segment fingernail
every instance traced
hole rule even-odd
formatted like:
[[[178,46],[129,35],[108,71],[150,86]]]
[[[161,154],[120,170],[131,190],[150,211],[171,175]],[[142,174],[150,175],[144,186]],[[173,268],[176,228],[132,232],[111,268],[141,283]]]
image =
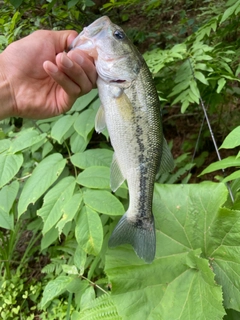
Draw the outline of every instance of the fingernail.
[[[53,63],[46,61],[48,62],[43,63],[46,65],[46,69],[51,73],[57,73],[58,71],[58,67],[54,64]]]
[[[73,66],[73,62],[68,58],[66,53],[63,53],[61,61],[64,67],[67,68],[71,68]]]
[[[80,51],[78,50],[72,50],[74,51],[69,51],[68,54],[71,58],[74,61],[78,64],[82,65],[84,61],[84,59],[81,54],[80,54],[76,51]]]
[[[75,54],[74,59],[77,64],[81,65],[82,64],[84,60],[82,56],[79,54]]]

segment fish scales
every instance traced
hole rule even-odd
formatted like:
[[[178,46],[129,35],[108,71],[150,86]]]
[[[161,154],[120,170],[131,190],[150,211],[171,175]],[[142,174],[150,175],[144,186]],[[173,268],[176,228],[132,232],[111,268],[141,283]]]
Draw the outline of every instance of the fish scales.
[[[106,124],[114,151],[114,156],[111,168],[111,188],[115,192],[123,181],[127,180],[129,192],[129,208],[116,227],[109,240],[109,246],[113,247],[127,243],[133,246],[137,255],[148,263],[152,262],[155,256],[156,245],[154,219],[152,212],[152,203],[155,178],[160,168],[162,156],[166,156],[167,170],[172,168],[171,157],[170,153],[164,154],[162,150],[168,150],[163,147],[164,143],[162,128],[159,99],[149,70],[143,58],[126,36],[121,28],[112,23],[108,17],[102,17],[86,28],[74,41],[72,47],[82,49],[94,58],[98,76],[97,84],[102,105],[96,118],[96,130],[101,132]]]

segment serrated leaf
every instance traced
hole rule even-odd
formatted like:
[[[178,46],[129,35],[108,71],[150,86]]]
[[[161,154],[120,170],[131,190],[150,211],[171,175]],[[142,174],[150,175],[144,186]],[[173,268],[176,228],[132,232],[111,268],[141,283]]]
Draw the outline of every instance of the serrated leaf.
[[[103,166],[110,167],[111,161],[112,163],[113,152],[112,150],[104,149],[90,149],[81,153],[77,153],[73,155],[70,159],[74,166],[76,166],[82,169],[85,169],[89,167],[96,166]]]
[[[76,115],[64,115],[64,116],[56,121],[53,126],[51,131],[51,135],[53,139],[57,140],[60,145],[62,142],[62,140],[67,131],[72,127],[76,119]]]
[[[3,228],[13,230],[14,228],[14,214],[10,212],[11,209],[14,201],[16,198],[19,187],[19,182],[15,181],[10,184],[4,187],[0,190],[0,227]]]
[[[125,211],[123,206],[121,202],[113,195],[109,192],[104,190],[93,190],[89,189],[84,192],[83,197],[84,203],[92,209],[100,213],[111,215],[122,215]]]
[[[27,208],[30,203],[35,203],[38,198],[43,195],[47,190],[57,179],[64,168],[66,164],[66,160],[58,152],[47,157],[41,161],[33,171],[32,174],[25,184],[20,197],[18,205],[18,216],[20,217],[24,212]]]
[[[83,186],[90,188],[97,189],[110,189],[110,168],[108,167],[98,166],[94,166],[86,169],[78,175],[77,179],[77,183],[78,183]]]
[[[69,283],[73,281],[73,278],[66,276],[60,275],[55,279],[48,282],[43,292],[43,296],[41,302],[41,308],[43,308],[48,302],[53,300],[53,299],[66,291],[66,288]]]
[[[146,264],[135,255],[134,251],[128,244],[108,251],[105,270],[112,284],[112,298],[122,319],[149,319],[153,320],[157,319],[166,320],[172,319],[187,320],[221,320],[225,313],[222,303],[222,292],[221,287],[223,279],[220,273],[216,284],[212,266],[216,275],[218,271],[213,265],[217,255],[214,250],[220,248],[223,240],[226,236],[229,229],[225,227],[226,223],[230,227],[233,223],[228,223],[227,216],[225,221],[219,221],[219,209],[227,199],[228,192],[224,184],[205,183],[196,185],[155,185],[153,209],[155,219],[157,242],[156,258],[152,264]],[[240,250],[240,240],[236,238],[231,257],[233,258],[236,244]],[[226,264],[222,267],[227,276],[231,273]],[[236,299],[236,292],[231,293],[231,299]],[[214,236],[218,229],[221,236]],[[226,244],[233,238],[233,232]],[[238,251],[234,258],[238,260]],[[238,226],[236,224],[234,232],[236,232]],[[237,287],[240,288],[240,281]],[[228,286],[224,286],[227,291]],[[223,233],[219,230],[225,230]],[[237,295],[240,296],[240,290]]]
[[[221,146],[219,147],[222,148],[229,149],[234,148],[240,145],[240,126],[238,126],[230,132],[224,140]]]
[[[51,189],[47,193],[44,198],[44,202],[42,207],[37,213],[43,220],[44,226],[42,231],[43,235],[49,231],[60,219],[63,214],[64,214],[63,209],[67,204],[72,197],[75,187],[76,183],[74,177],[70,176],[63,179],[58,183]]]
[[[5,154],[0,154],[0,188],[9,182],[18,172],[23,163],[23,158],[22,154],[18,153],[19,154],[3,153]]]
[[[86,206],[84,206],[81,211],[78,219],[76,225],[75,232],[76,238],[78,243],[87,254],[91,254],[95,255],[99,254],[102,246],[103,238],[103,229],[102,225],[101,220],[97,212]]]
[[[240,227],[240,211],[235,210],[231,210],[227,208],[220,208],[216,219],[209,230],[209,242],[207,248],[207,256],[209,256],[211,265],[216,275],[216,282],[222,285],[225,308],[229,309],[229,308],[240,311],[240,262],[239,258],[240,254],[240,235],[239,231]]]
[[[107,294],[105,294],[92,301],[87,303],[86,305],[75,319],[88,320],[98,320],[96,319],[103,320],[121,320],[122,318],[118,315],[116,306],[115,305],[113,301],[111,296]]]

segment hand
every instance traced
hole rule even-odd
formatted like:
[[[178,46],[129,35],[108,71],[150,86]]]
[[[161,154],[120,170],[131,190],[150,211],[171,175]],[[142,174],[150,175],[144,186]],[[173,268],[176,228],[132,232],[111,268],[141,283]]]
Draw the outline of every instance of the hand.
[[[5,100],[11,101],[7,116],[16,116],[29,118],[40,119],[55,116],[61,113],[68,111],[78,97],[87,93],[95,86],[97,76],[94,64],[90,57],[79,50],[64,52],[70,45],[73,40],[78,34],[74,31],[37,31],[26,37],[9,45],[0,55],[0,75],[5,82],[12,98]],[[0,119],[1,117],[1,106],[0,104]],[[4,108],[4,98],[2,102]],[[5,117],[6,115],[6,105],[5,107]],[[0,98],[2,94],[0,89]]]

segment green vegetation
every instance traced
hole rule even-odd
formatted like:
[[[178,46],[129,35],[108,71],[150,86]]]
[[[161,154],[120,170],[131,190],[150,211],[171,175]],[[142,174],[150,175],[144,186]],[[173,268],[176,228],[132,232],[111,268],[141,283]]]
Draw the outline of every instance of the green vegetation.
[[[240,208],[239,193],[240,185],[239,156],[240,134],[238,108],[240,91],[239,86],[240,65],[239,26],[240,0],[220,1],[136,1],[105,1],[102,7],[89,0],[63,2],[55,1],[12,0],[1,3],[0,29],[0,49],[39,28],[59,29],[72,28],[80,31],[83,25],[89,23],[102,14],[108,14],[116,22],[122,25],[143,53],[153,75],[163,107],[164,119],[169,119],[170,125],[164,120],[167,139],[172,139],[171,145],[175,153],[175,142],[170,128],[178,127],[182,118],[195,114],[197,126],[181,145],[175,157],[176,168],[173,173],[163,175],[156,184],[154,198],[154,211],[157,233],[157,251],[155,261],[149,266],[137,257],[130,246],[123,246],[110,250],[107,245],[108,239],[128,201],[127,185],[123,184],[116,194],[112,194],[109,186],[110,166],[113,152],[109,143],[107,132],[101,135],[94,132],[94,119],[100,103],[96,89],[78,99],[71,110],[62,116],[45,120],[33,121],[13,118],[0,121],[0,319],[132,319],[234,320],[240,317]],[[220,149],[226,157],[221,161],[215,162],[216,157],[207,162],[207,157],[212,151],[208,144],[211,138],[207,127],[203,125],[201,136],[196,139],[203,119],[202,103],[206,106]],[[218,182],[205,181],[205,175],[216,171]],[[230,183],[235,201],[231,201],[225,182]],[[198,139],[198,148],[195,159],[190,160]],[[224,178],[220,169],[228,170]]]

